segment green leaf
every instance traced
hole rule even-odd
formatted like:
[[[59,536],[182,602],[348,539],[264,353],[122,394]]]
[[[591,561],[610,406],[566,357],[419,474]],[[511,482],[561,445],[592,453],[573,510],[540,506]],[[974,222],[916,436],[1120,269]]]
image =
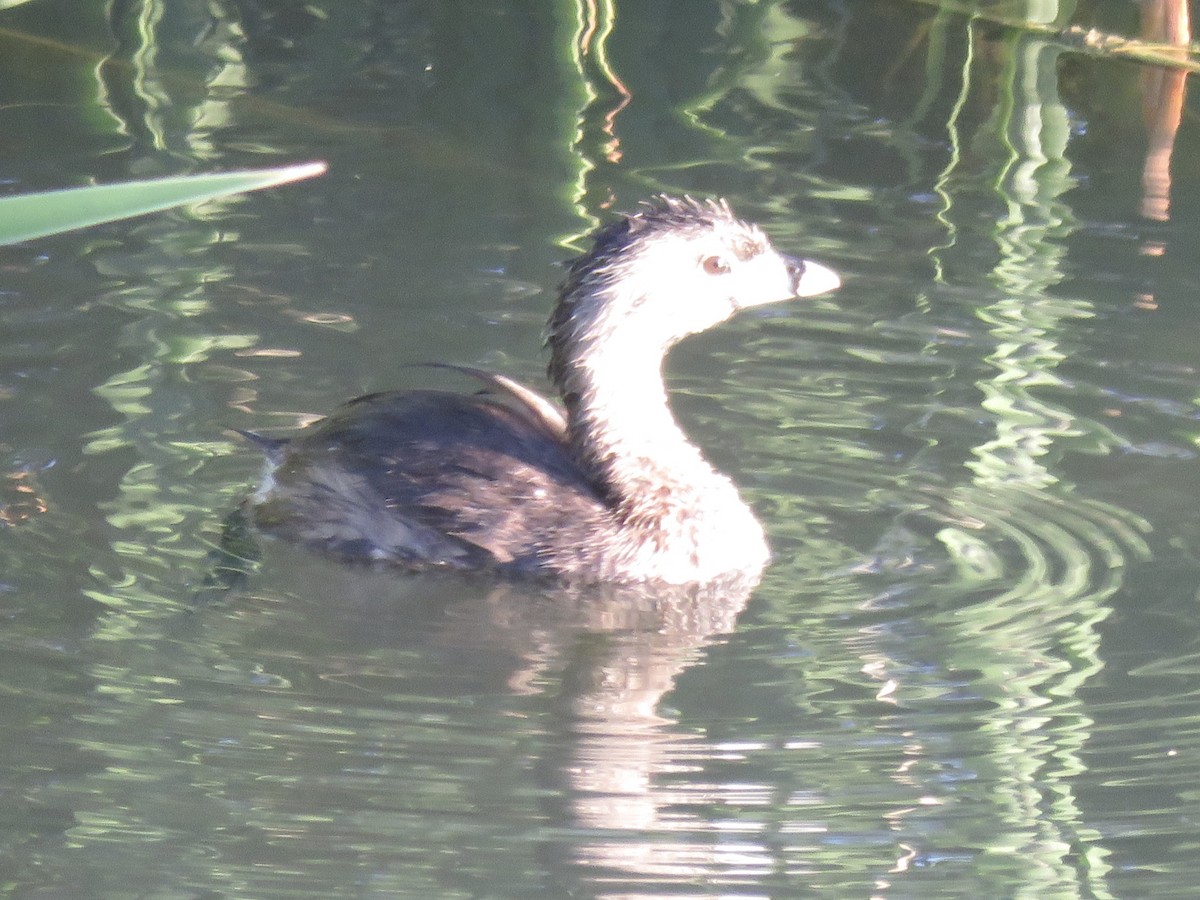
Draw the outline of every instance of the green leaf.
[[[310,162],[285,167],[224,173],[167,177],[158,179],[92,186],[5,197],[0,197],[0,246],[166,209],[274,186],[319,175],[326,170],[325,162]]]

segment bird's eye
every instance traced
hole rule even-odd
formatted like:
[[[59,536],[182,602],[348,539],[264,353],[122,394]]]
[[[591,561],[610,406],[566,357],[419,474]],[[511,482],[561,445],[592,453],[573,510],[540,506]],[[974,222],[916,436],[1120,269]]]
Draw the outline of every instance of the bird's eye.
[[[708,256],[702,262],[702,267],[705,272],[710,275],[721,275],[729,273],[731,269],[729,264],[722,256]]]

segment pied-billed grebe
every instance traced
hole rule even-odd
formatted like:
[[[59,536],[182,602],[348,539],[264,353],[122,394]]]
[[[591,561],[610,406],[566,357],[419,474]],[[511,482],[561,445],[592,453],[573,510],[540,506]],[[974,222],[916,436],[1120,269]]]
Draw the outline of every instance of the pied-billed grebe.
[[[255,523],[268,531],[348,558],[388,561],[411,567],[485,568],[556,575],[569,580],[687,584],[758,576],[769,556],[762,528],[731,482],[712,468],[679,428],[669,409],[661,370],[665,352],[682,338],[719,324],[742,309],[831,291],[840,285],[836,274],[821,265],[780,255],[758,227],[736,219],[725,202],[660,197],[597,232],[593,249],[572,263],[549,322],[550,375],[566,410],[502,376],[455,366],[488,386],[484,394],[421,391],[377,393],[352,400],[287,442],[257,439],[267,450],[271,470],[251,503]]]

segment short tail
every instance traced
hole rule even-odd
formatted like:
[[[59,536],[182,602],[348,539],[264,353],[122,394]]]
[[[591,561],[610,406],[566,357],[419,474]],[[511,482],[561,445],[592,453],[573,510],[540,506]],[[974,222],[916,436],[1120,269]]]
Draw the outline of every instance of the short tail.
[[[270,438],[254,432],[237,428],[230,429],[240,435],[264,453],[270,463],[276,464],[281,461],[288,441],[284,439]]]

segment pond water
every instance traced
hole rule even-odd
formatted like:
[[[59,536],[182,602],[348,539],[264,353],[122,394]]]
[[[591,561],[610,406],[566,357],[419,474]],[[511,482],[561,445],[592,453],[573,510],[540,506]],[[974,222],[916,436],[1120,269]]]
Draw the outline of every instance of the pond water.
[[[15,897],[1111,897],[1191,895],[1200,825],[1198,389],[1200,158],[1193,100],[1177,133],[1149,69],[959,13],[997,4],[890,2],[463,3],[32,0],[0,11],[0,102],[7,192],[324,159],[330,172],[316,181],[0,249],[0,893]],[[753,593],[556,590],[544,585],[360,570],[222,528],[261,468],[230,427],[285,433],[360,392],[455,380],[411,366],[432,359],[484,366],[542,386],[542,328],[562,266],[598,221],[659,191],[726,197],[786,250],[819,259],[843,273],[840,293],[744,317],[679,347],[667,364],[675,410],[691,435],[744,488],[770,533],[775,563]],[[1132,3],[1032,5],[1083,25],[1136,34]],[[1149,148],[1173,152],[1170,185],[1143,175]],[[236,579],[226,571],[230,546],[249,558]]]

